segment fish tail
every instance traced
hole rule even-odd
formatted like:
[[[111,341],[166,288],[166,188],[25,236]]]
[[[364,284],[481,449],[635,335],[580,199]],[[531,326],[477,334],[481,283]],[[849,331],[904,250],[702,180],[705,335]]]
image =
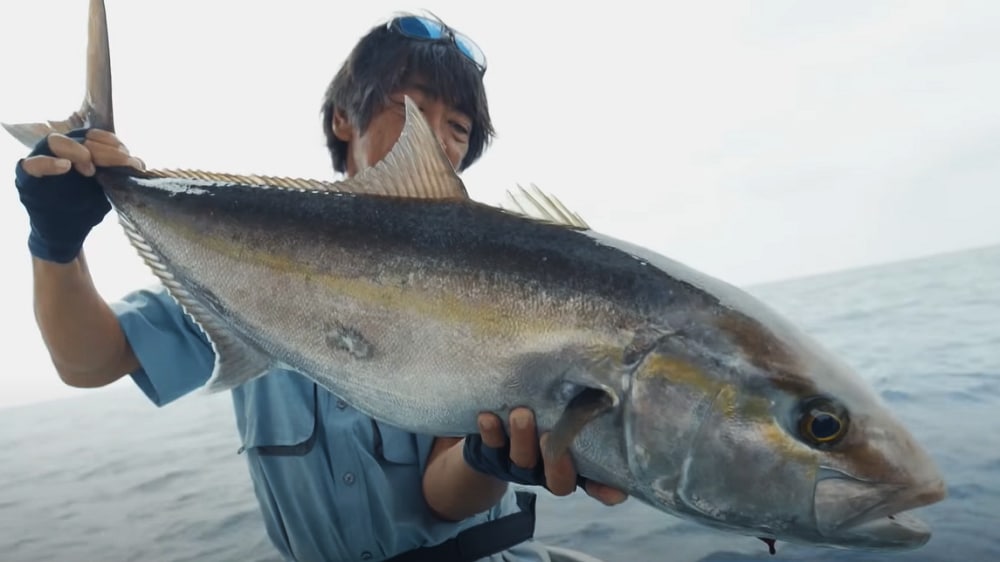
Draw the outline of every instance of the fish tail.
[[[72,130],[82,128],[97,128],[114,132],[110,54],[106,13],[103,0],[90,0],[89,13],[86,85],[86,93],[81,107],[66,119],[59,121],[48,121],[44,123],[24,123],[14,124],[0,123],[6,131],[30,149],[50,133],[66,133]]]

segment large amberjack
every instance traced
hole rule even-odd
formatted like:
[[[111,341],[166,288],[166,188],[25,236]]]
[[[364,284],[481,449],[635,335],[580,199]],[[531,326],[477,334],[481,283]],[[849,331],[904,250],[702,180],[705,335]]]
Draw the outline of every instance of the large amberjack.
[[[300,371],[369,415],[408,430],[441,436],[475,433],[477,413],[491,410],[505,419],[512,406],[530,406],[555,450],[570,450],[581,475],[612,485],[665,512],[751,536],[838,547],[893,549],[918,547],[930,539],[929,529],[905,511],[942,500],[945,487],[935,464],[862,379],[790,323],[744,292],[648,250],[597,233],[542,195],[524,201],[542,204],[537,212],[514,212],[472,201],[415,106],[407,99],[405,130],[390,154],[376,166],[340,183],[190,172],[100,169],[97,176],[135,247],[180,304],[203,327],[218,353],[210,390],[230,389],[281,364]],[[89,126],[113,130],[110,65],[103,2],[91,0],[87,101],[64,122],[6,126],[29,147],[49,131]]]

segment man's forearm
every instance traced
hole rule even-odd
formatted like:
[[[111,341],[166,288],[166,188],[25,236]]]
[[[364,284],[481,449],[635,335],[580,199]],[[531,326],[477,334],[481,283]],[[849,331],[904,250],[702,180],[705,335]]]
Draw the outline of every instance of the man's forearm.
[[[84,387],[105,386],[137,367],[137,363],[113,312],[94,287],[83,254],[66,265],[33,258],[34,286],[34,307],[36,320],[54,365],[65,382],[73,386]]]
[[[490,509],[500,501],[507,489],[508,483],[478,472],[471,468],[465,461],[463,455],[463,438],[443,438],[439,437],[435,441],[423,479],[423,490],[425,499],[433,512],[441,519],[458,521]]]

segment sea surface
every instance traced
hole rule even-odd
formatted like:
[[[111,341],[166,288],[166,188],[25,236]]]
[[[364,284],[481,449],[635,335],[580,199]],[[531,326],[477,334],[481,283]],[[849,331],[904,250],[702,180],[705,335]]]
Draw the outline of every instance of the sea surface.
[[[730,562],[755,560],[949,562],[1000,560],[1000,246],[748,288],[856,367],[925,446],[946,475],[949,495],[944,502],[921,510],[935,534],[921,550],[895,554],[853,552],[778,543],[775,557],[757,539],[723,533],[663,514],[632,500],[610,509],[579,493],[566,499],[542,495],[536,537],[611,561]],[[162,410],[151,406],[136,390],[126,388],[75,398],[0,410],[0,562],[61,561],[255,561],[278,560],[265,535],[237,439],[228,395],[192,395]]]

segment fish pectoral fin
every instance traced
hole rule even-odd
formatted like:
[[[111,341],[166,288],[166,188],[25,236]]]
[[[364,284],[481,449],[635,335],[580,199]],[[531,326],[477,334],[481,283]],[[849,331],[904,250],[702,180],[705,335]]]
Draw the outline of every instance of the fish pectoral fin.
[[[584,387],[570,401],[549,434],[546,446],[546,457],[551,458],[556,458],[567,452],[578,434],[587,424],[601,415],[613,409],[617,403],[616,397],[608,390],[602,388]]]
[[[405,96],[405,124],[398,140],[388,154],[373,166],[365,169],[352,178],[337,182],[336,189],[347,192],[427,199],[470,199],[467,190],[417,105],[409,96]]]
[[[666,325],[660,324],[649,324],[640,327],[633,332],[632,339],[623,350],[622,355],[622,363],[630,369],[634,368],[661,342],[667,338],[673,337],[678,333]]]

